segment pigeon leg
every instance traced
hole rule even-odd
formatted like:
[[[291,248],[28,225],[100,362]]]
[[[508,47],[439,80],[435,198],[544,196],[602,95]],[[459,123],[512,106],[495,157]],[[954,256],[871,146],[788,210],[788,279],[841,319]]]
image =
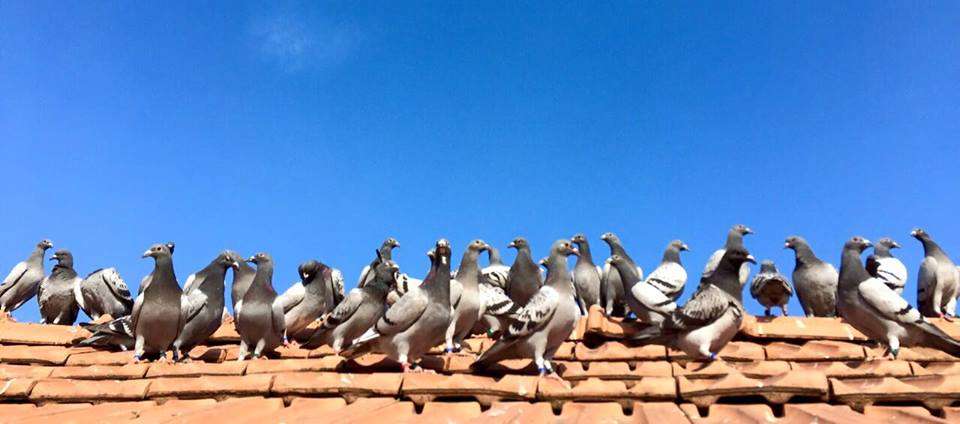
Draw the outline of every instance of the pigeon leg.
[[[787,306],[786,304],[785,304],[781,306],[782,316],[786,316],[788,315]]]
[[[237,361],[241,362],[245,360],[248,354],[249,347],[245,341],[241,341],[239,349]]]
[[[771,308],[767,307],[768,308],[765,308],[764,316],[767,317],[771,317],[772,315]]]

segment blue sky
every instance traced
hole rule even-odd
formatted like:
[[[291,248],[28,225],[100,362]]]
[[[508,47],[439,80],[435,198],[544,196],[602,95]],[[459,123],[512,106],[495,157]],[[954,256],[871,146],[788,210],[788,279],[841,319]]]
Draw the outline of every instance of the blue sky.
[[[384,236],[401,240],[395,257],[405,271],[422,276],[428,265],[424,252],[441,236],[452,239],[457,259],[468,241],[478,237],[503,248],[516,235],[529,237],[539,258],[553,240],[585,231],[599,261],[609,252],[598,238],[604,231],[618,232],[632,256],[647,270],[655,267],[668,240],[680,237],[694,249],[682,259],[694,277],[733,223],[746,223],[758,233],[746,240],[754,256],[774,259],[786,275],[793,271],[793,254],[781,248],[786,235],[803,234],[822,258],[837,263],[843,241],[853,235],[895,237],[911,273],[906,295],[913,301],[921,245],[909,237],[910,228],[922,225],[952,255],[960,255],[957,220],[960,203],[960,32],[958,3],[770,2],[743,9],[739,4],[670,2],[598,4],[486,3],[480,4],[357,2],[150,4],[3,1],[0,16],[0,144],[4,153],[0,239],[3,274],[45,237],[74,252],[79,273],[114,265],[133,287],[153,266],[139,255],[153,242],[177,241],[175,264],[181,283],[223,249],[272,253],[278,266],[275,284],[281,291],[296,279],[296,264],[313,257],[344,270],[350,286]],[[39,319],[35,301],[15,313],[22,320]]]

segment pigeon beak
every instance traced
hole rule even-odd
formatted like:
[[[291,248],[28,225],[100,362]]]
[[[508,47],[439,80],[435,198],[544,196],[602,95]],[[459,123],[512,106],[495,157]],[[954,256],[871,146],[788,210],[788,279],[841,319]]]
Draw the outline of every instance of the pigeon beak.
[[[791,244],[789,242],[785,242],[784,244],[784,248],[786,249],[791,247]]]
[[[873,246],[872,242],[866,239],[863,239],[863,244],[867,247],[869,247]]]
[[[509,243],[508,243],[507,247],[510,248],[514,248],[516,247],[516,243],[512,241]]]
[[[896,242],[892,242],[891,247],[894,248],[901,248],[901,246],[900,244]]]
[[[754,231],[752,229],[748,227],[749,228],[745,228],[745,234],[754,234]]]
[[[579,257],[580,255],[580,253],[578,249],[574,248],[571,249],[571,254]]]
[[[58,256],[56,255],[51,256],[48,260],[49,261],[57,260],[58,258]]]
[[[255,256],[251,256],[250,258],[246,259],[246,262],[251,263],[255,263]]]
[[[746,260],[746,262],[749,262],[755,264],[757,263],[755,258],[751,255],[747,255]]]
[[[681,251],[689,251],[690,249],[688,245],[686,244],[682,244],[680,248]]]
[[[143,253],[142,258],[146,258],[150,256],[151,256],[151,250],[148,249],[148,250]]]
[[[916,237],[918,234],[918,230],[915,229],[911,231],[910,235],[914,237]]]
[[[237,261],[233,261],[230,266],[230,267],[236,271],[237,270],[239,270],[239,264]]]

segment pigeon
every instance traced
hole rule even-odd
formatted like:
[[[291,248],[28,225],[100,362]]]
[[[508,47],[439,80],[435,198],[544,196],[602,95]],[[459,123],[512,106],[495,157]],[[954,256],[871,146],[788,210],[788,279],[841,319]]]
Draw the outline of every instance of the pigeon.
[[[796,262],[792,277],[798,299],[807,317],[836,317],[836,300],[838,273],[834,266],[818,259],[804,238],[797,236],[790,236],[785,241],[785,247],[795,251]]]
[[[274,266],[271,256],[266,253],[259,253],[246,260],[257,265],[257,270],[253,281],[243,297],[241,306],[236,312],[236,327],[241,339],[238,357],[238,361],[243,361],[250,355],[255,358],[271,353],[284,342],[285,328],[285,323],[282,303],[277,301],[277,294],[272,285]]]
[[[45,277],[43,258],[46,250],[52,248],[53,244],[50,240],[44,239],[37,244],[35,249],[25,261],[17,263],[0,285],[0,313],[12,313],[36,294],[40,283]]]
[[[625,258],[617,254],[613,254],[609,259],[610,266],[618,272],[625,289],[625,300],[631,311],[636,315],[637,319],[647,323],[659,323],[668,317],[676,308],[675,300],[666,295],[656,286],[640,280],[640,276],[635,266]]]
[[[883,343],[891,355],[896,358],[901,346],[925,346],[941,350],[954,356],[960,357],[960,341],[954,339],[931,323],[916,309],[886,284],[884,280],[869,275],[861,261],[861,253],[872,243],[860,237],[853,237],[844,244],[842,256],[839,281],[837,310],[842,317],[855,328],[872,339]]]
[[[138,296],[144,291],[149,284],[151,280],[153,274],[151,273],[141,279],[141,282],[138,288]],[[171,255],[174,253],[175,247],[175,243],[171,241],[166,243],[165,244]]]
[[[92,346],[103,347],[125,351],[133,349],[135,344],[134,333],[134,329],[131,315],[126,315],[101,324],[80,324],[93,335],[79,342],[78,346]]]
[[[509,274],[510,267],[506,266],[502,261],[499,250],[493,246],[489,245],[487,251],[489,265],[481,269],[482,281],[486,284],[504,289],[506,288],[506,284]]]
[[[115,268],[103,268],[94,271],[87,275],[75,288],[75,298],[81,309],[93,320],[99,320],[101,316],[106,315],[113,317],[121,317],[130,315],[133,303],[128,287]]]
[[[529,244],[525,238],[518,237],[508,244],[508,247],[517,249],[517,255],[514,262],[509,270],[505,290],[507,294],[516,305],[523,306],[538,292],[539,288],[542,284],[542,280],[539,267],[533,261]]]
[[[395,279],[399,268],[392,260],[382,260],[373,265],[373,279],[361,288],[355,288],[350,291],[342,302],[329,314],[325,316],[320,325],[304,345],[304,347],[313,349],[322,345],[330,345],[336,354],[340,354],[344,349],[351,347],[354,341],[375,325],[378,319],[382,316],[386,303],[386,297],[395,283]]]
[[[950,320],[955,313],[955,306],[960,280],[956,266],[948,256],[930,236],[924,229],[916,228],[910,234],[922,243],[925,257],[921,263],[918,275],[918,291],[917,298],[918,308],[923,315],[929,317],[943,317]]]
[[[481,273],[478,262],[480,253],[486,250],[489,246],[482,240],[477,239],[470,242],[463,254],[458,271],[450,284],[451,297],[450,302],[453,307],[450,324],[446,331],[445,348],[446,353],[459,352],[463,341],[469,334],[479,320],[485,306],[481,297],[479,288]]]
[[[581,315],[585,315],[591,306],[600,304],[600,290],[602,269],[594,263],[588,241],[585,235],[581,233],[573,236],[571,240],[578,248],[580,253],[573,270],[573,280],[577,295],[577,301],[581,311]]]
[[[680,240],[673,240],[667,246],[665,250],[660,263],[656,269],[648,275],[645,281],[655,287],[670,299],[675,300],[680,297],[684,289],[687,278],[687,274],[681,263],[680,256],[680,252],[689,250],[689,246]]]
[[[238,253],[231,252],[234,261],[238,263],[238,268],[234,270],[231,288],[231,305],[235,315],[242,306],[242,299],[252,283],[256,273],[256,269],[248,264]]]
[[[135,359],[139,361],[157,356],[164,358],[183,327],[183,318],[181,314],[181,302],[182,291],[176,279],[170,248],[164,244],[155,244],[143,254],[143,258],[152,257],[156,263],[154,269],[147,278],[149,282],[137,298],[133,307],[130,324],[133,330]],[[174,361],[179,361],[178,351],[174,351]]]
[[[227,270],[231,268],[236,270],[239,266],[232,252],[224,251],[217,256],[211,263],[201,270],[189,276],[184,286],[181,298],[181,320],[183,327],[173,344],[175,355],[184,358],[183,354],[189,353],[192,348],[208,339],[222,324],[224,306],[225,278]]]
[[[647,343],[668,343],[694,358],[716,360],[718,352],[738,333],[745,312],[742,303],[741,286],[739,282],[739,274],[743,262],[756,263],[744,248],[735,246],[727,249],[714,271],[701,277],[701,286],[685,305],[677,309],[664,321],[640,327],[632,338],[634,342]]]
[[[400,246],[399,242],[393,237],[389,237],[383,241],[383,242],[378,250],[379,254],[378,258],[381,257],[385,260],[392,260],[392,250],[395,248]],[[378,259],[365,266],[361,271],[357,286],[361,288],[368,282],[374,278],[374,274],[370,272],[373,266],[378,263]]]
[[[558,240],[552,245],[549,259],[546,264],[548,268],[546,282],[522,309],[518,317],[506,330],[505,334],[479,357],[470,367],[475,371],[482,371],[497,362],[505,359],[524,358],[532,357],[541,375],[555,375],[551,361],[558,348],[570,335],[575,328],[580,315],[575,296],[575,291],[567,263],[567,256],[580,254],[569,240]]]
[[[334,288],[332,282],[332,268],[315,260],[310,260],[301,264],[297,269],[302,282],[295,283],[275,300],[283,306],[286,334],[286,339],[294,339],[301,340],[310,334],[303,334],[308,325],[333,309],[334,305]]]
[[[708,260],[703,272],[705,274],[712,272],[716,267],[719,261],[726,249],[736,246],[740,247],[744,247],[743,240],[744,235],[753,234],[753,230],[742,224],[736,224],[728,232],[727,239],[724,247],[715,251]],[[748,264],[744,263],[740,271],[739,278],[741,285],[744,285],[749,277],[750,269]]]
[[[881,238],[874,246],[874,253],[867,258],[866,269],[873,277],[879,278],[884,281],[893,290],[901,295],[908,278],[907,270],[904,264],[897,258],[891,255],[891,249],[901,247],[897,242],[889,238]]]
[[[606,260],[603,270],[601,281],[601,299],[605,312],[609,317],[614,315],[621,316],[627,312],[623,310],[624,302],[624,286],[620,275],[616,268],[614,268],[609,260]],[[609,232],[602,235],[600,238],[610,246],[611,256],[618,255],[625,259],[628,263],[633,264],[636,268],[639,279],[643,279],[643,271],[632,259],[625,251],[618,236]]]
[[[793,291],[787,279],[784,275],[780,274],[774,262],[770,260],[761,261],[760,270],[753,279],[751,286],[750,293],[761,305],[765,307],[765,316],[772,316],[771,309],[774,307],[780,307],[783,317],[787,315],[787,304],[793,293]]]
[[[391,359],[400,363],[404,372],[412,371],[419,372],[423,370],[418,363],[423,354],[444,341],[446,331],[451,321],[450,286],[450,243],[445,239],[439,239],[435,247],[435,253],[431,258],[431,268],[421,286],[412,289],[391,306],[372,328],[359,338],[352,347],[341,354],[349,358],[354,358],[370,351],[384,353]]]
[[[50,259],[58,262],[53,268],[50,275],[44,278],[39,286],[37,296],[42,323],[47,324],[73,325],[76,320],[79,310],[79,306],[74,293],[81,280],[73,268],[73,255],[67,250],[60,249]]]

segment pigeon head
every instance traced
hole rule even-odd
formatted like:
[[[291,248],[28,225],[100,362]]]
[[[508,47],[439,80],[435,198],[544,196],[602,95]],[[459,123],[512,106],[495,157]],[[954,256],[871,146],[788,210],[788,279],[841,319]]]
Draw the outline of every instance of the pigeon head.
[[[742,224],[735,224],[731,229],[732,232],[735,232],[741,234],[739,235],[744,235],[753,234],[753,230],[746,226]]]
[[[518,250],[522,249],[523,248],[529,247],[528,241],[525,238],[521,237],[517,237],[507,245],[508,248],[514,248]]]
[[[627,264],[627,260],[624,257],[617,254],[613,254],[615,255],[610,256],[608,260],[610,264],[615,266]]]
[[[384,260],[376,265],[374,272],[377,280],[383,281],[388,283],[388,285],[394,285],[396,282],[396,278],[399,272],[399,267],[393,260]]]
[[[60,249],[55,252],[49,260],[57,260],[59,266],[72,267],[73,265],[73,257],[71,252],[65,249]]]
[[[721,263],[718,268],[725,262],[730,266],[734,274],[738,273],[742,264],[746,262],[757,264],[755,259],[745,248],[734,247],[736,248],[727,249],[722,258]]]
[[[845,249],[855,250],[856,252],[861,253],[866,249],[872,246],[872,243],[868,240],[862,237],[858,236],[854,236],[847,241],[844,246]]]
[[[574,255],[579,256],[579,252],[573,245],[569,240],[561,239],[554,242],[551,249],[551,253],[565,256]]]
[[[888,249],[898,248],[902,247],[897,242],[890,238],[886,237],[879,239],[875,247],[884,247]]]
[[[602,240],[609,244],[620,243],[620,240],[618,236],[611,232],[608,232],[601,235],[601,240]]]
[[[571,237],[571,241],[576,244],[582,247],[583,243],[587,243],[587,239],[584,233],[578,233]]]
[[[490,247],[487,243],[480,239],[476,239],[471,242],[468,246],[468,250],[476,252],[481,252],[485,251]]]
[[[168,242],[164,244],[166,245],[171,255],[172,253],[173,255],[175,248],[175,243],[172,241],[168,241]]]
[[[47,239],[43,239],[38,243],[36,247],[44,251],[53,247],[53,244],[51,240]]]
[[[917,239],[922,241],[930,238],[929,234],[923,229],[918,227],[918,228],[913,229],[911,232],[911,236]]]
[[[399,242],[394,238],[392,237],[388,237],[388,238],[384,240],[382,244],[382,248],[389,250],[400,246]]]
[[[247,259],[246,262],[252,263],[259,266],[265,264],[272,263],[272,259],[270,255],[264,252],[262,252],[254,255]]]
[[[761,262],[760,267],[760,273],[777,273],[778,271],[775,264],[772,260],[766,259]]]
[[[167,244],[153,244],[148,250],[143,253],[142,257],[144,258],[151,257],[155,259],[158,259],[171,256],[172,252]]]
[[[223,250],[217,257],[214,261],[217,264],[223,267],[224,270],[228,268],[232,268],[235,270],[239,269],[239,260],[234,252],[227,250]]]
[[[807,246],[807,243],[805,239],[799,236],[790,236],[785,239],[784,248],[792,249],[795,250],[800,247]]]
[[[676,249],[678,251],[689,251],[689,248],[687,244],[680,240],[674,240],[670,242],[669,247],[670,248]]]
[[[315,276],[323,271],[324,265],[316,260],[309,260],[302,263],[298,266],[298,273],[300,277],[303,284],[305,285],[315,280]]]
[[[446,239],[442,238],[436,242],[435,251],[436,258],[440,260],[442,264],[449,264],[452,251],[450,246],[450,242]]]

